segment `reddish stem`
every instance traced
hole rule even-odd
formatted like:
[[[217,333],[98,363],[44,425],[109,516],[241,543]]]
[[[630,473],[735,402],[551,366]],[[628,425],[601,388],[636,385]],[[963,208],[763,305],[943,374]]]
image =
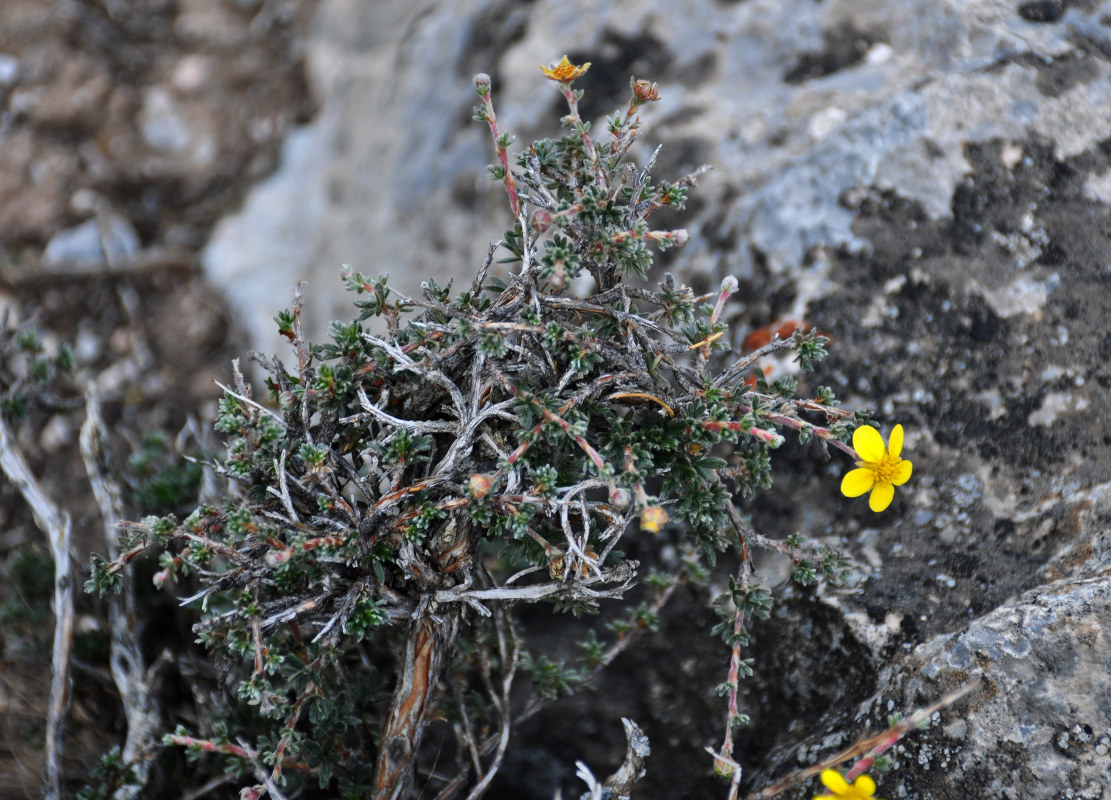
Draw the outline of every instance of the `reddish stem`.
[[[579,135],[587,154],[596,179],[603,189],[607,188],[604,176],[598,167],[595,146],[580,118],[578,108],[578,99],[575,92],[571,87],[570,82],[560,83],[565,98],[568,104],[573,124],[579,125]]]
[[[512,211],[515,219],[520,215],[520,205],[515,182],[509,167],[507,149],[501,145],[501,138],[492,101],[491,91],[488,83],[486,83],[484,92],[481,96],[483,107],[483,115],[488,124],[492,138],[494,142],[500,164],[504,172],[504,184],[509,197]]]

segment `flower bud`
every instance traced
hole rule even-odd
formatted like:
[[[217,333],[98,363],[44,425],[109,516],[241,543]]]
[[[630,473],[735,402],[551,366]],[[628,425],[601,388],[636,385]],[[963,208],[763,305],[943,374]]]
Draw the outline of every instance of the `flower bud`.
[[[491,491],[492,485],[492,481],[488,475],[476,473],[471,475],[468,484],[468,489],[475,498],[479,499],[483,498]]]
[[[611,486],[609,497],[611,504],[619,508],[623,508],[629,505],[632,499],[631,494],[627,489],[616,486]]]
[[[562,262],[557,262],[552,272],[547,281],[549,289],[555,293],[559,293],[565,288],[566,282],[566,273]]]
[[[648,102],[653,102],[659,100],[659,95],[656,83],[645,80],[641,80],[631,79],[630,82],[634,97],[639,105]]]
[[[477,94],[481,97],[485,97],[489,93],[491,84],[491,79],[489,75],[485,73],[479,73],[473,76],[473,82],[475,86]]]
[[[543,209],[539,209],[533,216],[531,224],[534,230],[540,233],[547,231],[551,226],[553,219],[551,213]]]
[[[293,548],[287,548],[279,550],[273,550],[267,553],[264,557],[264,561],[268,566],[276,568],[291,560],[293,555]]]

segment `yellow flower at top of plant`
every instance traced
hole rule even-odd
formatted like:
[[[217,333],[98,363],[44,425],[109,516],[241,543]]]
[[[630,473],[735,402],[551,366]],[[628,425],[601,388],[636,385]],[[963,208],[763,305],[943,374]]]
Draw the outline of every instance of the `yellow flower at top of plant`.
[[[545,76],[561,83],[569,84],[586,72],[591,65],[591,61],[581,65],[574,65],[570,63],[567,55],[564,54],[560,62],[551,68],[541,65],[541,68]]]
[[[831,800],[835,798],[843,798],[847,800],[878,800],[874,795],[876,788],[874,780],[866,775],[860,775],[850,786],[841,774],[832,769],[826,769],[821,774],[820,779],[822,783],[832,794],[815,795],[813,800]]]
[[[856,429],[853,436],[853,445],[860,460],[856,462],[857,468],[846,474],[842,480],[841,491],[846,497],[858,497],[870,491],[869,506],[874,512],[884,511],[890,504],[894,495],[894,487],[908,482],[912,472],[912,462],[899,457],[902,447],[904,435],[902,425],[897,425],[893,428],[886,448],[880,434],[875,428],[865,425]]]

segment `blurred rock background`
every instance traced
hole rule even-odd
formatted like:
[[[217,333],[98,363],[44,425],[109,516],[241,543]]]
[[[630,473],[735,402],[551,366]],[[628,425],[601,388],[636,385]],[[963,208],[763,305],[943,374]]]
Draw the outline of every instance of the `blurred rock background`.
[[[185,0],[152,3],[7,1],[0,10],[0,243],[8,305],[55,323],[59,336],[77,336],[84,378],[104,382],[121,421],[170,423],[213,397],[207,377],[227,377],[227,359],[248,349],[230,327],[242,325],[257,348],[278,351],[270,320],[304,278],[308,319],[317,335],[348,312],[337,274],[342,263],[365,273],[388,272],[409,292],[425,277],[469,281],[488,246],[510,224],[502,188],[485,177],[492,152],[485,128],[470,120],[475,71],[491,74],[499,122],[519,143],[557,134],[563,100],[537,69],[563,55],[594,64],[581,81],[584,116],[598,121],[625,102],[630,75],[658,82],[662,101],[647,110],[642,155],[663,143],[656,175],[663,180],[711,163],[682,220],[693,239],[660,262],[699,291],[736,275],[735,347],[749,331],[792,319],[832,333],[831,357],[809,382],[832,386],[850,407],[874,407],[885,431],[902,422],[916,475],[882,516],[838,494],[844,461],[805,447],[783,448],[776,487],[751,508],[756,526],[775,538],[797,531],[847,550],[857,562],[852,588],[812,592],[777,586],[773,623],[758,629],[740,753],[749,790],[824,756],[969,681],[974,692],[893,751],[897,769],[878,780],[884,798],[1106,797],[1111,781],[1111,335],[1106,324],[1111,307],[1111,4],[1087,0],[766,0],[461,2]],[[711,689],[724,678],[728,652],[708,636],[714,619],[702,595],[682,595],[645,652],[614,663],[608,683],[527,724],[493,797],[548,797],[558,784],[573,792],[576,758],[605,775],[624,751],[618,717],[635,718],[654,744],[643,797],[724,796],[702,747],[717,746],[725,709]],[[9,510],[8,548],[35,534]],[[784,566],[769,560],[765,579],[778,582]]]

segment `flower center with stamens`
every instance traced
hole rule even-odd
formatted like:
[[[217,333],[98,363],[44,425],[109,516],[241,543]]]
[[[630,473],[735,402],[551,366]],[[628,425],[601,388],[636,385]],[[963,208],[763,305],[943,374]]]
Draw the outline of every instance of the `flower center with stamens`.
[[[876,483],[884,483],[891,484],[898,474],[899,466],[903,459],[899,458],[893,458],[889,454],[885,454],[879,462],[858,462],[859,465],[870,470],[874,473]]]

